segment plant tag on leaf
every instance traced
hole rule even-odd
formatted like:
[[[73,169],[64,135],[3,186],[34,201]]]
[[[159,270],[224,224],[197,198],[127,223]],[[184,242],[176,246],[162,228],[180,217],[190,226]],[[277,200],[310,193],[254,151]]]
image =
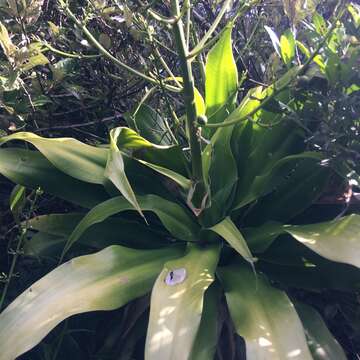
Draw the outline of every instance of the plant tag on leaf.
[[[186,269],[184,268],[178,268],[180,269],[176,269],[169,271],[165,279],[165,282],[166,284],[171,286],[176,285],[181,283],[185,280],[186,276]]]

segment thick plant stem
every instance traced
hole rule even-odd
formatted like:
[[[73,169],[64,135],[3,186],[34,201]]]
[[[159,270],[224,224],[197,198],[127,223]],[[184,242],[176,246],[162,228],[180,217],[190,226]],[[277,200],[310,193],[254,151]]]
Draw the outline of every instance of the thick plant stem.
[[[174,37],[179,56],[180,63],[183,82],[183,95],[186,111],[186,130],[188,135],[191,154],[193,188],[194,192],[189,201],[193,206],[193,210],[199,210],[200,212],[204,205],[203,203],[206,196],[205,182],[204,182],[202,162],[200,139],[198,135],[197,116],[195,101],[194,81],[192,71],[191,61],[187,58],[188,54],[188,49],[187,49],[183,23],[180,17],[180,10],[178,0],[172,0],[172,8],[173,14],[177,19],[176,23],[173,25]]]

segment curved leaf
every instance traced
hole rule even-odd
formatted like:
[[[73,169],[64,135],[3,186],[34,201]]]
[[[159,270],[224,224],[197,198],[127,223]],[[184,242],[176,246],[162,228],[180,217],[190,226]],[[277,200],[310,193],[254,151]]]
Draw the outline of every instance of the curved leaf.
[[[360,215],[354,214],[330,221],[306,225],[282,225],[278,223],[268,223],[257,229],[252,231],[248,228],[249,242],[253,244],[257,249],[262,251],[266,249],[277,236],[283,233],[288,233],[302,244],[321,256],[332,261],[353,265],[360,268]]]
[[[69,176],[55,168],[40,152],[22,149],[12,148],[0,149],[0,173],[8,178],[12,181],[23,186],[35,189],[39,187],[45,192],[86,208],[90,208],[108,199],[108,195],[102,186],[95,184],[86,183]]]
[[[183,257],[166,263],[163,270],[156,281],[152,292],[149,324],[146,343],[145,354],[145,360],[160,359],[189,359],[200,323],[203,306],[203,299],[205,291],[214,280],[214,274],[217,264],[220,250],[219,246],[200,247],[195,245],[189,245],[187,254]]]
[[[142,251],[130,249],[119,246],[111,246],[95,254],[78,257],[60,266],[35,283],[11,303],[0,315],[0,341],[1,347],[0,360],[12,360],[37,344],[58,324],[63,320],[75,314],[91,311],[116,309],[131,300],[145,294],[150,290],[157,275],[165,261],[178,256],[183,252],[179,249],[173,248],[160,250]]]
[[[32,133],[23,132],[19,132],[0,139],[0,145],[12,140],[22,140],[32,144],[57,168],[66,174],[80,180],[91,183],[102,184],[104,180],[104,172],[106,164],[107,154],[108,150],[103,148],[96,147],[85,144],[73,138],[62,138],[52,139],[44,138]]]
[[[237,333],[244,338],[246,345],[246,358],[251,360],[256,359],[277,360],[281,359],[298,360],[313,360],[307,345],[303,328],[300,320],[293,305],[287,296],[286,293],[271,286],[265,278],[259,274],[256,278],[253,272],[244,265],[231,265],[217,270],[225,289],[225,293],[227,302],[233,322]]]
[[[107,161],[105,173],[104,175],[111,181],[125,198],[129,202],[130,202],[137,211],[143,216],[142,212],[138,203],[134,192],[129,182],[125,172],[125,168],[124,163],[123,156],[119,149],[117,145],[117,138],[122,128],[116,128],[111,130],[110,135],[110,148]]]
[[[230,217],[227,217],[219,223],[208,229],[215,232],[226,240],[244,259],[253,264],[253,259],[252,255],[244,238],[236,226],[232,221]]]
[[[343,350],[337,341],[332,335],[328,329],[322,318],[316,310],[309,306],[301,303],[294,303],[304,327],[308,344],[314,360],[346,360],[347,358]]]
[[[152,211],[159,217],[165,227],[175,238],[193,242],[198,240],[199,227],[185,209],[179,205],[155,195],[146,195],[144,196],[139,196],[138,201],[142,210],[145,211]],[[63,252],[63,256],[76,240],[77,241],[84,231],[94,224],[101,222],[111,216],[123,211],[129,210],[133,210],[132,206],[127,200],[122,197],[115,197],[104,202],[91,209],[77,226],[69,237]]]
[[[352,214],[352,215],[326,222],[316,224],[304,225],[285,225],[283,229],[304,245],[320,255],[332,261],[350,264],[360,268],[360,215]]]
[[[126,179],[123,163],[122,156],[127,153],[134,159],[142,164],[171,179],[174,181],[187,191],[190,187],[191,181],[182,174],[186,172],[185,167],[185,159],[179,147],[177,146],[161,146],[153,144],[143,138],[131,129],[123,127],[119,127],[112,130],[111,135],[111,141],[113,152],[116,151],[116,158],[111,162],[108,162],[108,167],[114,167],[112,179],[116,182],[116,173],[122,172],[122,187],[126,186],[129,192],[128,186],[126,184]],[[120,163],[116,167],[114,161],[115,159]]]

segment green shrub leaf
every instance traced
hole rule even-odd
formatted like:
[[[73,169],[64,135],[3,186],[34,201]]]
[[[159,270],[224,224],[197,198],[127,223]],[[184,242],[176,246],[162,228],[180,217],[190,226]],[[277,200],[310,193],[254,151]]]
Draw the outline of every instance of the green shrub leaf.
[[[13,360],[36,345],[59,323],[72,315],[90,311],[105,310],[112,310],[120,307],[128,302],[149,292],[155,279],[162,267],[165,261],[181,255],[182,251],[178,248],[171,248],[159,250],[145,251],[134,250],[119,246],[111,246],[95,254],[78,257],[60,266],[35,283],[10,304],[0,315],[0,341],[1,347],[0,360]]]
[[[108,150],[103,148],[94,147],[83,143],[73,138],[62,138],[52,139],[44,138],[32,133],[23,132],[19,132],[0,139],[0,145],[12,140],[21,140],[30,143],[34,146],[57,168],[66,174],[82,181],[97,184],[101,184],[105,181],[104,174]]]
[[[237,333],[244,338],[246,345],[246,355],[248,359],[262,359],[273,360],[283,359],[306,360],[313,360],[308,348],[303,328],[300,320],[293,305],[287,296],[286,293],[271,286],[267,280],[263,276],[259,274],[255,277],[254,273],[247,267],[243,265],[232,265],[218,269],[218,274],[224,286],[226,298],[230,313],[232,319]]]
[[[360,268],[360,215],[354,214],[338,219],[322,223],[306,225],[285,225],[284,230],[293,236],[297,240],[315,252],[324,257],[333,261],[338,262],[346,263]]]
[[[187,241],[193,242],[198,240],[199,227],[188,212],[184,208],[177,204],[155,195],[146,195],[137,197],[140,206],[143,211],[152,211],[159,217],[165,227],[175,238]],[[91,209],[74,230],[70,236],[64,249],[63,256],[75,241],[76,242],[86,229],[95,224],[103,221],[111,216],[123,211],[133,210],[132,206],[124,197],[115,197],[104,202]]]
[[[4,149],[0,149],[0,173],[16,183],[26,187],[35,189],[39,187],[45,192],[86,208],[90,208],[104,201],[109,198],[103,186],[82,181],[70,176],[54,167],[40,152],[14,148],[8,148]]]
[[[194,245],[189,245],[187,254],[183,257],[166,263],[155,284],[152,292],[149,324],[146,343],[145,360],[160,359],[189,359],[200,323],[203,306],[204,293],[214,280],[214,274],[217,264],[220,250],[220,246],[201,247]]]

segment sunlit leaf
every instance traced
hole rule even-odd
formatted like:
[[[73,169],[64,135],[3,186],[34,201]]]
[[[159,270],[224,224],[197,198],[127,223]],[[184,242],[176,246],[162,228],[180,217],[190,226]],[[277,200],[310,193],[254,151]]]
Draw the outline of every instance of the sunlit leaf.
[[[219,246],[202,247],[194,245],[189,245],[187,254],[183,257],[166,263],[163,270],[158,277],[152,292],[149,324],[146,343],[145,354],[145,360],[158,359],[186,359],[190,356],[200,324],[203,307],[204,293],[214,280],[214,274],[217,264],[220,250]]]
[[[13,359],[29,350],[37,344],[59,323],[72,315],[90,311],[103,310],[112,310],[122,306],[133,299],[141,296],[150,291],[154,281],[165,261],[175,257],[181,256],[182,250],[174,248],[146,251],[133,250],[119,246],[111,246],[96,254],[83,256],[73,259],[57,268],[35,283],[14,300],[0,315],[0,341],[1,347],[0,360],[7,360]]]
[[[295,56],[295,41],[294,36],[292,31],[288,29],[288,30],[283,33],[280,38],[280,44],[281,56],[285,64],[287,65],[291,63]]]
[[[206,104],[206,114],[209,120],[209,123],[215,123],[223,121],[227,115],[227,111],[231,111],[236,98],[238,81],[238,74],[236,64],[233,55],[231,38],[232,26],[229,25],[213,48],[210,51],[207,57],[206,66],[205,102]]]
[[[226,298],[230,313],[232,319],[237,333],[244,338],[246,345],[246,355],[248,359],[255,359],[280,360],[278,359],[313,360],[308,348],[302,324],[293,305],[287,296],[286,293],[271,286],[264,276],[258,274],[255,276],[251,269],[243,265],[231,265],[219,269],[218,273],[224,286]]]
[[[298,241],[320,255],[335,262],[341,262],[360,267],[360,215],[353,214],[332,221],[315,224],[303,225],[297,225],[285,226],[284,230],[293,236]]]
[[[264,27],[267,32],[269,35],[272,42],[274,48],[276,52],[280,57],[281,55],[281,48],[279,39],[276,33],[270,27],[265,25]]]
[[[35,190],[39,187],[45,192],[86,208],[90,208],[95,205],[104,201],[110,197],[108,195],[102,186],[81,181],[66,174],[60,171],[55,167],[39,152],[15,148],[0,149],[0,173],[16,183]]]
[[[355,24],[355,25],[357,29],[360,25],[360,7],[359,5],[355,3],[350,3],[347,8],[351,15]]]
[[[315,12],[312,18],[312,21],[318,34],[322,35],[323,36],[326,34],[327,30],[327,25],[323,17],[317,12]]]
[[[6,28],[3,24],[4,23],[0,22],[0,44],[3,51],[6,56],[10,61],[14,59],[15,54],[17,50],[16,46],[13,44],[11,40],[8,32]]]
[[[96,147],[85,144],[73,138],[62,138],[52,139],[44,138],[32,133],[23,132],[19,132],[0,139],[0,145],[12,140],[22,140],[33,145],[57,168],[66,174],[73,177],[86,182],[98,184],[102,184],[105,180],[104,175],[108,150],[103,148]]]

